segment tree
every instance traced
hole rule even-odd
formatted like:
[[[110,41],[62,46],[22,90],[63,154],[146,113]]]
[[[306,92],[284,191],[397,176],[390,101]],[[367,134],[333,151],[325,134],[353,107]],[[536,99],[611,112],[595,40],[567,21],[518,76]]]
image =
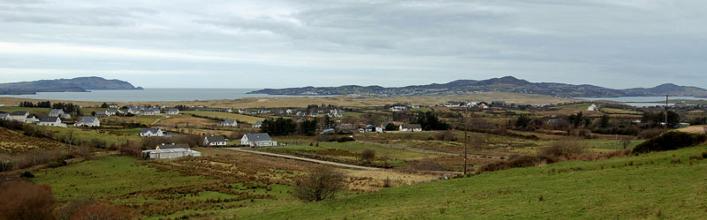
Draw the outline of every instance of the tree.
[[[392,123],[388,123],[387,125],[386,123],[385,130],[388,131],[394,131],[399,130],[399,127]]]
[[[317,130],[317,126],[318,124],[317,120],[305,120],[300,123],[299,124],[299,133],[304,135],[311,136],[315,135]]]
[[[445,130],[449,129],[449,125],[439,120],[438,116],[433,112],[429,111],[422,113],[418,113],[418,114],[415,119],[414,122],[421,125],[423,130]]]
[[[599,126],[601,128],[605,128],[609,127],[610,118],[609,117],[607,114],[605,114],[601,116]]]
[[[279,135],[277,136],[287,135],[295,132],[297,127],[296,123],[292,119],[278,118],[276,119],[267,119],[262,122],[261,132],[268,133],[272,135]]]
[[[523,129],[527,129],[529,126],[532,119],[525,114],[521,114],[516,120],[515,125],[516,128]]]
[[[103,108],[109,108],[109,105],[108,104],[104,102],[105,103],[102,103],[100,107]]]
[[[296,184],[293,192],[294,196],[304,201],[321,201],[327,199],[334,198],[337,192],[343,189],[344,185],[344,175],[330,168],[321,166],[313,170],[307,175],[296,180]]]
[[[584,120],[584,117],[582,112],[578,112],[577,114],[570,115],[568,118],[569,122],[573,125],[574,128],[576,128],[580,126]]]

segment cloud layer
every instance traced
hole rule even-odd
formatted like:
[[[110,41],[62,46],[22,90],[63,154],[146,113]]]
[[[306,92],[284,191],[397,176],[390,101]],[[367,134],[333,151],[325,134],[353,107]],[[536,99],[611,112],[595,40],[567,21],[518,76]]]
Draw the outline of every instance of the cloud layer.
[[[124,79],[146,87],[238,87],[252,88],[315,85],[370,84],[394,86],[513,75],[535,81],[589,83],[618,88],[653,86],[665,82],[706,87],[707,81],[704,71],[707,66],[707,29],[701,27],[707,22],[707,2],[696,0],[610,0],[418,1],[351,1],[329,0],[273,1],[193,1],[189,0],[155,1],[128,0],[99,2],[87,0],[57,1],[31,0],[0,0],[0,82],[93,75]]]

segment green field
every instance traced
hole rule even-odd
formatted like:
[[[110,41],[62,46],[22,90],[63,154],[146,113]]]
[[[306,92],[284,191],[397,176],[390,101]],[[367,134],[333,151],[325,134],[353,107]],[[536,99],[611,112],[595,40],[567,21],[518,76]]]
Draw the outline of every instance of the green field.
[[[0,112],[5,112],[9,113],[17,111],[26,111],[39,116],[45,116],[49,113],[50,109],[48,108],[30,108],[26,107],[8,106],[3,106],[1,107],[0,108]]]
[[[249,124],[253,124],[264,119],[256,117],[245,115],[238,114],[234,113],[222,112],[199,111],[198,111],[185,111],[181,113],[188,114],[190,114],[196,116],[206,117],[211,118],[215,118],[223,120],[227,119],[231,120],[235,120],[239,122],[244,122]]]
[[[283,207],[258,216],[250,216],[254,219],[570,219],[574,218],[589,219],[700,219],[707,215],[707,160],[689,160],[690,155],[701,158],[707,147],[703,145],[686,149],[638,156],[590,162],[575,161],[530,168],[521,168],[483,174],[471,177],[389,189],[374,193],[366,194],[325,202]]]

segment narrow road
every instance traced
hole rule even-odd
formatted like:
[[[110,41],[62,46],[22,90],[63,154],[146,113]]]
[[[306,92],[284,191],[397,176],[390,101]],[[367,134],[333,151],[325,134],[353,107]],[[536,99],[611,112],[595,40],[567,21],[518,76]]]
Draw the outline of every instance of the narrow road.
[[[334,162],[314,159],[294,156],[290,155],[277,154],[246,149],[244,148],[224,148],[230,150],[261,155],[266,156],[283,158],[303,161],[321,164],[335,166],[345,168],[363,170],[384,170],[380,168],[360,166],[348,164]]]

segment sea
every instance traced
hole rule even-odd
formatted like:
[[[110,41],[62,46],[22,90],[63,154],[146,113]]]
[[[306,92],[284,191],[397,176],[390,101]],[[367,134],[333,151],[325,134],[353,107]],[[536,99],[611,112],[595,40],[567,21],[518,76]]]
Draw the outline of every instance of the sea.
[[[257,90],[259,89],[211,89],[189,88],[146,88],[142,90],[95,90],[87,92],[42,92],[32,95],[0,95],[0,97],[9,97],[54,100],[85,101],[116,102],[146,102],[189,101],[224,100],[228,100],[248,98],[270,97],[274,96],[263,94],[247,94],[248,92]],[[277,97],[287,97],[285,96],[275,96]]]
[[[619,102],[631,106],[638,107],[665,106],[665,96],[628,96],[626,97],[621,97],[599,98],[593,98],[579,97],[575,99],[578,99],[592,101],[600,101],[598,100],[606,101],[610,101]],[[669,100],[707,100],[707,98],[692,97],[686,96],[669,96]],[[674,105],[671,103],[667,105]]]

